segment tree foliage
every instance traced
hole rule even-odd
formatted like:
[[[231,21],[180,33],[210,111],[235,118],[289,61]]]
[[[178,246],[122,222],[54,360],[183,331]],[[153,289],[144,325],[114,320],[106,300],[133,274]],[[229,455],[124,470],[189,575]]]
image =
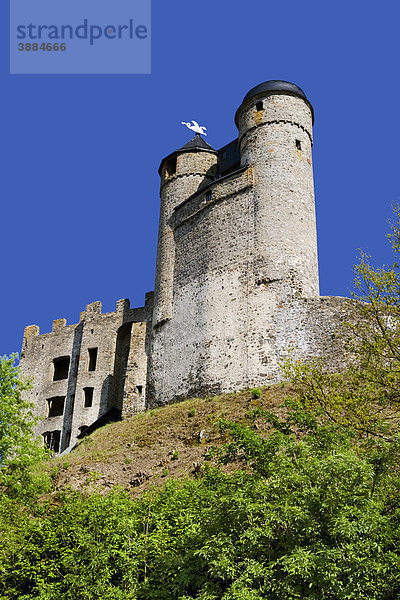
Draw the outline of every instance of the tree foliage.
[[[14,354],[9,357],[5,356],[0,357],[0,491],[9,495],[21,495],[25,496],[30,493],[35,494],[37,485],[41,486],[46,478],[38,473],[35,474],[32,468],[34,464],[45,457],[45,452],[42,446],[34,439],[33,428],[36,422],[33,412],[33,405],[25,398],[22,392],[30,388],[30,382],[20,380],[18,372],[18,367],[14,364],[18,356]]]
[[[355,285],[354,300],[349,302],[349,319],[341,333],[348,361],[348,367],[340,374],[330,373],[325,367],[323,360],[307,364],[296,363],[289,361],[283,367],[285,377],[293,383],[299,398],[306,407],[317,409],[329,420],[357,430],[360,435],[389,437],[396,436],[400,422],[400,207],[396,205],[391,226],[391,232],[388,236],[393,252],[393,264],[380,267],[373,266],[370,256],[361,251],[360,262],[355,268]]]
[[[30,388],[29,383],[20,381],[18,377],[18,368],[14,365],[17,355],[15,354],[8,357],[6,356],[0,357],[0,460],[3,462],[10,460],[10,458],[24,448],[27,438],[32,434],[32,423],[33,419],[32,410],[32,406],[22,398],[21,392]]]
[[[320,425],[315,415],[308,413],[297,403],[292,403],[288,418],[283,421],[259,411],[253,414],[253,421],[267,419],[273,428],[271,435],[264,439],[252,424],[219,423],[228,436],[227,444],[215,452],[221,463],[232,462],[242,467],[229,476],[218,466],[209,466],[199,478],[182,483],[170,482],[163,488],[134,501],[124,490],[106,497],[67,493],[37,506],[31,516],[20,521],[12,545],[0,561],[0,597],[5,599],[76,600],[108,599],[147,600],[293,600],[298,598],[347,600],[394,599],[400,592],[399,548],[400,478],[393,468],[393,444],[381,441],[379,446],[361,451],[353,446],[352,436],[330,424]]]

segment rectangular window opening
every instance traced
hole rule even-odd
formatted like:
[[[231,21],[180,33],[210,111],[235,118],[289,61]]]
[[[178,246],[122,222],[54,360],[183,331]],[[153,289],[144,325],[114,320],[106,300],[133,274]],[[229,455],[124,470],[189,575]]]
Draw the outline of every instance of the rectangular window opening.
[[[43,433],[44,442],[47,447],[52,451],[57,453],[58,451],[59,453],[60,445],[61,430],[56,430],[56,431],[52,431]]]
[[[301,141],[297,139],[296,140],[296,148],[299,150],[301,150]]]
[[[64,412],[64,406],[65,398],[64,396],[60,396],[58,397],[54,397],[47,400],[48,404],[48,417],[51,417],[62,416]]]
[[[141,385],[137,385],[139,386],[136,386],[137,391],[139,395],[142,395],[143,391],[143,386]]]
[[[259,111],[263,110],[263,103],[264,102],[260,101],[256,103],[256,110]]]
[[[88,370],[90,371],[94,371],[96,370],[97,358],[98,348],[90,348],[89,350],[88,348],[89,358],[89,365]]]
[[[93,398],[94,388],[92,387],[87,387],[83,389],[84,393],[84,406],[85,408],[92,407],[93,402]]]
[[[53,360],[54,368],[53,381],[63,380],[68,378],[69,369],[70,363],[70,356],[63,357],[57,358]]]
[[[175,174],[177,169],[177,158],[176,156],[166,161],[165,168],[165,177],[169,177]]]

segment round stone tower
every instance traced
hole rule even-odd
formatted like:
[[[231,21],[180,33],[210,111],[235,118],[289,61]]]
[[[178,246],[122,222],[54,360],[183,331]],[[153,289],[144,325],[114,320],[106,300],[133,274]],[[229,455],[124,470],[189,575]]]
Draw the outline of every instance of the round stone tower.
[[[171,318],[172,311],[174,262],[175,258],[174,240],[170,220],[176,207],[202,187],[214,180],[217,167],[217,152],[197,133],[188,143],[162,160],[159,170],[161,181],[160,195],[161,199],[157,257],[153,320],[153,327],[160,326]]]
[[[255,249],[254,266],[256,278],[260,281],[273,284],[274,292],[281,296],[319,297],[319,289],[316,226],[312,160],[312,145],[313,109],[301,88],[289,82],[274,80],[262,83],[248,92],[236,114],[235,121],[239,131],[239,146],[242,166],[252,167],[254,172],[254,219],[257,224],[255,231]]]
[[[312,356],[317,344],[312,324],[317,317],[313,307],[319,304],[317,246],[312,161],[313,110],[303,91],[296,85],[282,81],[268,81],[252,89],[245,97],[235,116],[240,137],[216,152],[198,136],[161,162],[161,209],[152,338],[147,390],[149,407],[196,395],[214,394],[266,384],[280,380],[279,363],[294,349],[295,360]]]

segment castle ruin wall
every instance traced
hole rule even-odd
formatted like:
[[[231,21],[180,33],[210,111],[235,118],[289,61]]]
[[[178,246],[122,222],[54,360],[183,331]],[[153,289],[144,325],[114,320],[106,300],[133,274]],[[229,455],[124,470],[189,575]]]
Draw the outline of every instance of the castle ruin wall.
[[[150,293],[146,299],[146,306],[138,309],[130,309],[129,300],[118,300],[116,311],[111,313],[101,313],[101,302],[90,303],[81,315],[79,324],[67,325],[65,319],[54,320],[52,333],[40,334],[38,326],[28,326],[25,331],[19,371],[23,377],[32,378],[33,386],[26,394],[27,398],[35,404],[35,415],[41,419],[36,430],[56,452],[62,451],[74,444],[78,436],[89,426],[113,408],[125,415],[144,410],[147,371],[146,336],[148,329],[147,323],[152,317],[152,296]],[[125,358],[121,331],[125,328],[128,332],[128,347]],[[123,402],[129,395],[129,402]]]

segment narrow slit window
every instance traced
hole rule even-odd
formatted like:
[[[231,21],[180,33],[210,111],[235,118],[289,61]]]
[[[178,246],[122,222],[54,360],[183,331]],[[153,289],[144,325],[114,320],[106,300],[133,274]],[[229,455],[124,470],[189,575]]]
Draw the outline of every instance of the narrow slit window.
[[[75,394],[72,394],[70,398],[70,414],[73,414],[74,408],[75,398]]]
[[[48,404],[48,418],[53,417],[62,416],[64,412],[64,406],[65,398],[64,396],[60,396],[58,397],[54,397],[47,400]]]
[[[296,148],[299,150],[301,150],[301,141],[297,139],[296,140]]]
[[[89,356],[89,365],[88,370],[91,371],[95,371],[96,369],[97,359],[98,349],[96,348],[91,348],[88,350]]]
[[[68,378],[69,369],[70,363],[70,357],[68,356],[66,357],[62,357],[54,359],[53,362],[54,368],[53,381],[63,380]]]
[[[260,101],[256,103],[256,110],[259,111],[263,110],[263,103],[264,102]]]
[[[84,393],[84,406],[85,408],[92,407],[93,403],[93,398],[94,388],[92,387],[87,387],[83,389]]]

